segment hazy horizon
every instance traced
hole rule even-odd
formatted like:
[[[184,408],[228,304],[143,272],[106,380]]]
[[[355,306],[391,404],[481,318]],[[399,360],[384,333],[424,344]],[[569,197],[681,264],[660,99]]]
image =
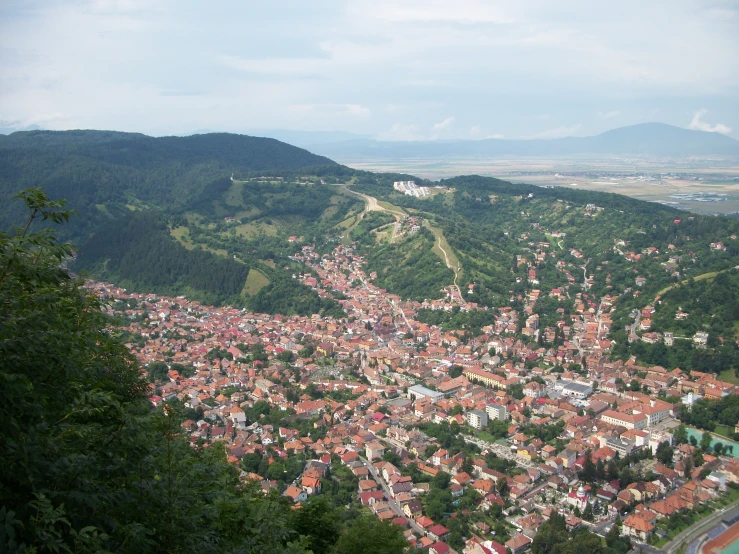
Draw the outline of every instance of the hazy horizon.
[[[624,1],[613,7],[575,1],[552,4],[460,0],[456,2],[327,1],[316,5],[290,1],[261,4],[229,2],[213,5],[165,0],[80,0],[71,2],[10,0],[1,6],[0,128],[4,132],[33,128],[58,130],[80,128],[132,131],[158,136],[191,134],[200,131],[255,133],[261,131],[346,133],[385,140],[477,139],[490,138],[522,139],[596,135],[613,128],[654,121],[739,137],[739,74],[730,68],[739,67],[739,5],[734,1],[681,1],[663,5]]]

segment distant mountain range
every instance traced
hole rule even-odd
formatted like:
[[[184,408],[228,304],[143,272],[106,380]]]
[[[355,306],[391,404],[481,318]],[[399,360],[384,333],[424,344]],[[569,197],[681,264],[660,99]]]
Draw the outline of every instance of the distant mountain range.
[[[614,129],[595,136],[552,139],[513,140],[503,139],[400,142],[380,141],[368,139],[351,140],[326,144],[315,144],[307,146],[309,150],[345,163],[355,160],[384,158],[389,159],[440,157],[564,156],[575,155],[639,155],[665,157],[706,156],[710,155],[727,156],[739,156],[739,142],[722,134],[685,129],[661,123],[646,123]]]

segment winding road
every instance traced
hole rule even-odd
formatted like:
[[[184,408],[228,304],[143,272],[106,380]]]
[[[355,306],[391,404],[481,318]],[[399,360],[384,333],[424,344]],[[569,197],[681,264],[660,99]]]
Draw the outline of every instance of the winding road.
[[[373,211],[385,212],[389,213],[395,217],[396,221],[394,224],[390,243],[395,243],[396,235],[401,217],[399,213],[381,206],[374,197],[357,192],[351,189],[345,184],[338,185],[342,187],[349,193],[359,196],[365,200],[366,204],[364,212],[365,213]]]
[[[376,198],[353,190],[348,188],[347,184],[339,184],[349,193],[359,196],[366,201],[365,212],[376,211],[391,213],[396,219],[396,223],[393,228],[391,243],[395,243],[396,233],[401,217],[399,213],[384,207],[379,204]],[[456,267],[450,262],[448,253],[442,245],[441,232],[435,232],[427,222],[425,222],[426,226],[431,230],[437,240],[437,245],[443,255],[447,267],[453,271],[454,275],[454,279],[453,286],[459,291],[457,282],[460,268]]]

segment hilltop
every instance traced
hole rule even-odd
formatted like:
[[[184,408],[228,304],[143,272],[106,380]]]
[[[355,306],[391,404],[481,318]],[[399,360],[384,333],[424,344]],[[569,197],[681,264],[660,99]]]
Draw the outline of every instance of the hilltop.
[[[43,187],[52,199],[65,198],[78,214],[61,233],[80,248],[75,270],[124,282],[133,287],[147,287],[174,294],[187,293],[212,303],[246,301],[242,291],[248,290],[255,294],[267,284],[285,280],[285,272],[270,262],[260,262],[259,254],[270,259],[272,250],[262,244],[258,251],[248,246],[230,254],[206,240],[193,242],[201,231],[238,237],[258,232],[257,226],[243,227],[263,212],[283,217],[285,225],[316,224],[315,232],[320,232],[323,210],[342,213],[357,200],[334,195],[335,189],[322,184],[318,175],[330,168],[341,168],[333,161],[273,139],[219,133],[184,137],[150,137],[143,134],[83,130],[62,132],[42,131],[19,132],[0,137],[0,195],[7,200],[21,188]],[[262,180],[242,193],[240,184],[230,179],[269,175],[279,171],[297,181],[303,173],[314,177],[300,186],[284,184],[284,175],[271,182]],[[315,293],[300,289],[286,307],[291,309],[320,311],[323,305]],[[4,202],[0,208],[0,220],[5,228],[21,222],[20,203]],[[251,287],[244,285],[251,272]],[[226,219],[234,224],[225,228]]]
[[[140,134],[109,131],[80,130],[76,131],[39,131],[17,132],[0,138],[0,194],[6,197],[21,189],[32,186],[45,188],[54,198],[67,198],[83,216],[72,225],[71,232],[79,232],[75,239],[81,238],[97,224],[111,215],[105,212],[130,205],[143,205],[170,210],[182,208],[215,180],[235,174],[240,175],[255,171],[262,172],[293,170],[309,167],[337,165],[332,160],[272,139],[222,133],[181,137],[151,137]],[[4,222],[19,220],[19,212],[6,202],[0,209],[0,219]]]

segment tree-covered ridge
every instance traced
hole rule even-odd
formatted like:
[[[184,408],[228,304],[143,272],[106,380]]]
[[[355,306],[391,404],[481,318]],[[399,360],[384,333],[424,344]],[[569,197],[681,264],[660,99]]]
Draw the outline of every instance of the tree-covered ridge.
[[[336,303],[329,299],[321,300],[315,292],[293,279],[291,274],[301,269],[288,258],[296,252],[295,236],[309,242],[323,241],[336,224],[362,209],[362,204],[355,196],[343,193],[338,187],[323,184],[316,178],[299,182],[270,181],[262,178],[235,182],[227,177],[210,182],[199,196],[192,198],[184,214],[154,210],[129,211],[99,227],[91,238],[82,245],[74,269],[98,278],[120,283],[132,290],[156,292],[171,295],[187,295],[210,304],[245,306],[260,312],[308,315],[314,313],[338,315],[344,314]],[[261,291],[245,286],[250,269],[262,274]]]
[[[64,232],[76,239],[86,237],[99,223],[117,215],[116,210],[138,202],[168,210],[184,207],[214,179],[260,171],[295,170],[306,167],[336,165],[331,160],[272,139],[222,133],[184,137],[150,137],[139,134],[102,131],[32,131],[14,133],[0,140],[0,195],[9,198],[19,187],[42,186],[51,198],[65,198],[82,215]],[[19,222],[23,217],[17,208],[7,202],[0,209],[0,219],[5,222]]]
[[[65,221],[69,216],[62,203],[51,202],[37,189],[22,194],[31,213],[24,228],[0,236],[0,391],[2,395],[0,457],[3,471],[0,475],[0,550],[7,552],[147,552],[342,553],[365,552],[371,543],[384,544],[384,553],[399,554],[406,544],[399,528],[354,514],[352,520],[325,499],[310,500],[302,509],[293,510],[291,500],[273,493],[267,496],[239,480],[237,468],[226,462],[226,450],[217,442],[206,448],[190,442],[181,432],[184,416],[176,402],[155,410],[148,400],[149,388],[132,355],[108,331],[99,300],[85,292],[60,264],[72,254],[72,246],[59,244],[49,230],[34,233],[32,225],[36,220]]]

